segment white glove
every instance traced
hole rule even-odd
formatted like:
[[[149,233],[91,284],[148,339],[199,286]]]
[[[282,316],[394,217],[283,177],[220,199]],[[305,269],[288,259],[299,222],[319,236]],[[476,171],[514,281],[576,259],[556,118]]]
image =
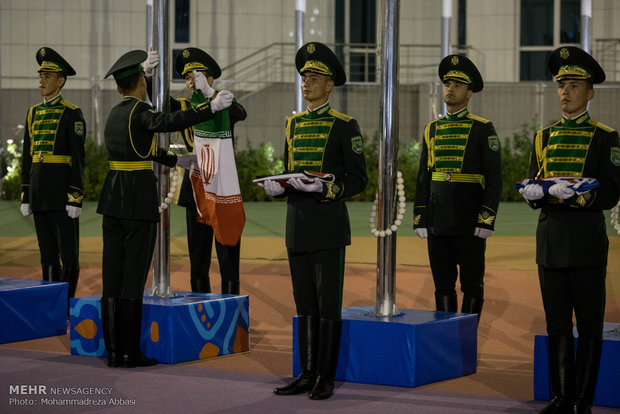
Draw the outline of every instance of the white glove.
[[[68,205],[66,205],[66,211],[69,217],[73,219],[75,219],[79,217],[81,213],[82,209],[82,208],[74,206]]]
[[[193,71],[194,79],[194,88],[201,91],[206,98],[211,98],[215,92],[215,91],[208,83],[207,79],[203,73],[198,71]]]
[[[196,154],[183,154],[185,155],[181,155],[177,156],[177,161],[176,166],[189,170],[192,168],[192,165],[197,165],[197,158]]]
[[[568,183],[564,182],[565,181],[561,181],[549,187],[548,193],[553,196],[559,199],[567,199],[571,197],[575,194],[574,190],[568,187]]]
[[[217,93],[215,98],[210,102],[210,106],[213,113],[228,108],[232,103],[234,96],[230,91],[226,90],[222,90]]]
[[[152,71],[155,67],[159,65],[160,61],[160,56],[158,51],[152,49],[148,51],[148,56],[146,60],[142,64],[144,72],[146,77],[152,77],[153,75]]]
[[[428,232],[427,228],[416,228],[414,230],[418,237],[424,239],[428,237]]]
[[[257,184],[264,189],[268,196],[276,196],[282,194],[285,190],[279,182],[271,180],[267,180],[259,183]]]
[[[540,199],[544,196],[544,192],[541,185],[537,184],[527,184],[526,186],[518,190],[526,200],[536,200]]]
[[[493,234],[493,230],[486,229],[484,228],[476,227],[474,232],[474,236],[476,236],[485,239],[489,237]]]
[[[21,212],[24,217],[26,217],[32,214],[32,211],[30,207],[29,203],[23,203],[20,208]]]
[[[287,181],[292,187],[299,191],[308,192],[313,192],[322,193],[323,189],[323,182],[317,179],[309,183],[305,183],[302,179],[298,178],[292,178]]]

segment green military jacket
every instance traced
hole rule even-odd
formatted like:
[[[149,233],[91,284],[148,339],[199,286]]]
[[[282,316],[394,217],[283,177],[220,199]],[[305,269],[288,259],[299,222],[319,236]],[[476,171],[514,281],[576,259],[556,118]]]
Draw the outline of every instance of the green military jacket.
[[[428,124],[425,129],[414,203],[414,228],[427,228],[430,234],[440,236],[473,235],[475,227],[493,230],[498,209],[502,186],[501,155],[499,139],[491,122],[483,118],[471,114],[465,108],[455,114],[449,114]]]
[[[590,118],[587,112],[575,119],[569,120],[565,118],[537,132],[533,141],[533,148],[528,178],[547,178],[557,176],[567,176],[593,178],[599,180],[600,186],[584,194],[561,200],[547,194],[541,199],[526,202],[534,209],[541,209],[536,234],[536,264],[551,268],[576,267],[594,267],[607,266],[608,243],[605,220],[603,210],[611,209],[616,205],[620,196],[620,146],[618,133],[611,128]]]
[[[190,126],[214,118],[213,114],[208,103],[187,110],[168,113],[156,112],[149,104],[134,97],[128,96],[112,109],[106,123],[104,134],[110,169],[105,181],[97,209],[98,213],[121,219],[159,221],[159,203],[157,185],[157,179],[151,167],[151,160],[171,167],[176,164],[176,156],[168,154],[164,149],[157,147],[154,132],[169,132],[182,130]]]
[[[81,207],[84,195],[83,180],[85,157],[84,147],[86,132],[85,122],[80,108],[65,100],[60,95],[48,102],[37,104],[29,109],[25,126],[22,160],[22,203],[29,203],[33,212],[56,210],[64,210],[66,205]]]
[[[335,181],[325,184],[322,193],[307,193],[288,188],[284,195],[288,195],[286,226],[286,247],[294,251],[311,251],[329,248],[339,248],[350,244],[351,240],[350,224],[345,199],[363,191],[367,183],[367,178],[362,137],[357,121],[351,117],[333,110],[328,103],[313,111],[305,111],[288,118],[286,128],[286,141],[284,159],[288,171],[302,172],[307,170],[335,174]]]

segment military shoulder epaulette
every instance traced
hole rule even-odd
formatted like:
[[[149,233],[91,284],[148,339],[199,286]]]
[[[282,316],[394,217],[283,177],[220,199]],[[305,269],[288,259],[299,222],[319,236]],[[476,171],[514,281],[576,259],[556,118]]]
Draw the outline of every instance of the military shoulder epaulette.
[[[346,122],[352,121],[353,117],[337,111],[333,109],[330,109],[329,112],[330,115],[340,119]]]
[[[68,101],[63,98],[60,103],[65,106],[69,108],[74,110],[78,108],[78,106],[74,104],[69,101]]]
[[[490,122],[490,121],[486,119],[476,115],[470,113],[469,115],[468,113],[468,118],[485,124]]]
[[[602,123],[598,121],[590,118],[588,122],[596,127],[601,129],[606,132],[613,132],[614,130],[613,128]]]
[[[289,120],[306,115],[309,112],[306,110],[295,114],[288,118]]]

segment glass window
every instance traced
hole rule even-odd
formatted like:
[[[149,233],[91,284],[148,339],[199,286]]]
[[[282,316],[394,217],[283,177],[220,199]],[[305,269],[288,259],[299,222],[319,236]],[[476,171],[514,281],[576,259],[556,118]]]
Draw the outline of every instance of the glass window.
[[[175,43],[189,43],[190,39],[189,30],[189,6],[190,0],[175,0],[175,25],[174,29],[175,33]]]
[[[562,0],[561,3],[560,14],[561,12],[560,21],[560,43],[580,43],[581,40],[580,35],[581,13],[580,4],[580,0]]]
[[[548,81],[552,79],[552,76],[547,67],[547,60],[552,50],[548,51],[522,51],[520,55],[520,80],[523,81],[531,80]]]
[[[458,3],[458,45],[466,45],[466,32],[467,10],[467,4],[466,0],[459,0]]]
[[[553,33],[553,22],[554,2],[549,0],[521,0],[521,20],[520,24],[521,32],[521,46],[551,46],[554,44]]]
[[[182,80],[184,79],[181,75],[177,73],[174,63],[179,55],[181,54],[184,49],[173,49],[172,52],[172,63],[173,61],[172,68],[173,66],[172,75],[172,79],[175,80]]]

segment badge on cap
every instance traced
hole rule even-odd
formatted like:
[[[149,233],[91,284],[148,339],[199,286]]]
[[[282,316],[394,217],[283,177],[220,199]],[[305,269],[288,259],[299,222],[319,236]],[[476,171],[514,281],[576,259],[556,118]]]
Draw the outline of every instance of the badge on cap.
[[[315,46],[312,42],[311,44],[309,44],[307,48],[307,52],[311,54],[315,52]]]
[[[570,55],[570,54],[567,48],[562,48],[560,51],[560,57],[563,59],[567,59]]]
[[[458,65],[459,61],[459,58],[457,56],[453,56],[451,59],[451,64],[454,65]]]

